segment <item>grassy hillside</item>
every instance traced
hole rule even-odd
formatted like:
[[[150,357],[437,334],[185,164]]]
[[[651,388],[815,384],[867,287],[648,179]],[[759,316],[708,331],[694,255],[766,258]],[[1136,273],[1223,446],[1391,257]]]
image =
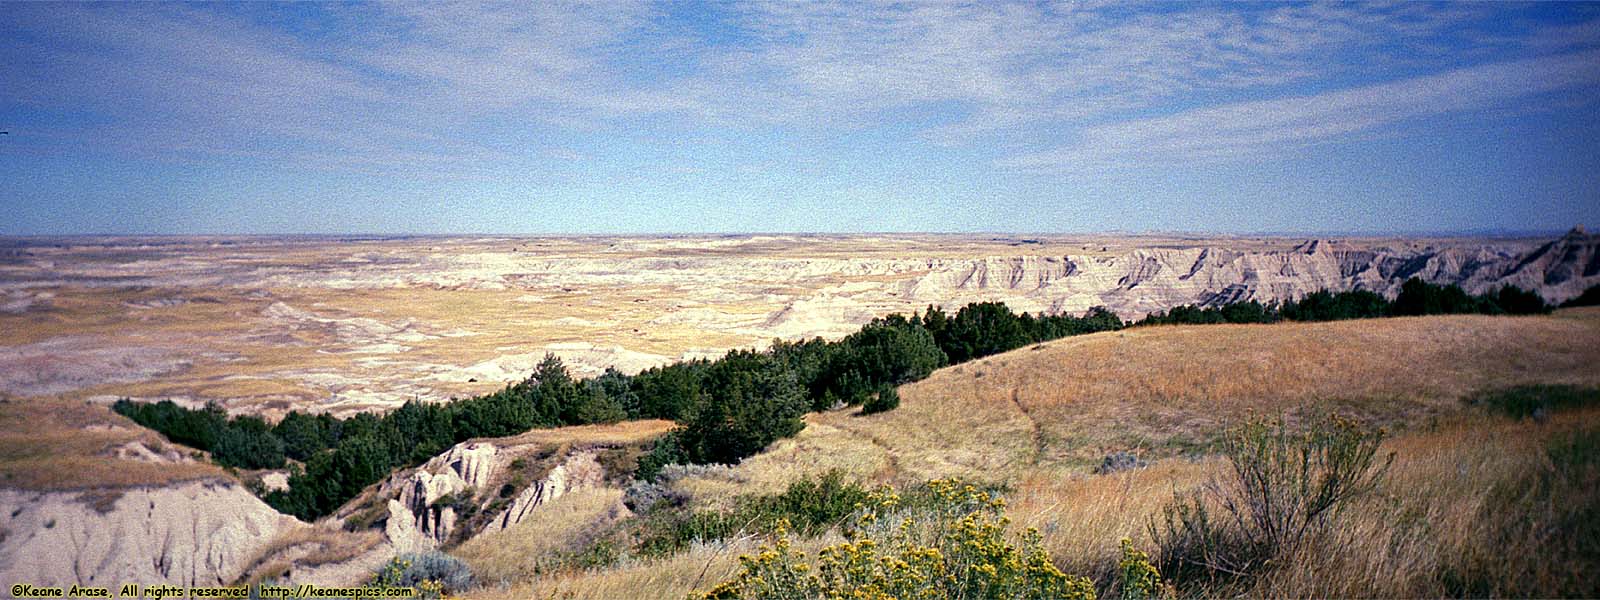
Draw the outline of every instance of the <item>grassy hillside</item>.
[[[782,441],[733,470],[726,487],[712,477],[689,483],[705,498],[755,485],[773,492],[799,475],[837,468],[886,484],[953,476],[985,481],[1011,481],[1042,470],[1053,475],[1083,474],[1109,451],[1134,450],[1155,458],[1201,452],[1224,424],[1254,414],[1331,410],[1404,428],[1423,425],[1468,409],[1463,399],[1479,391],[1530,383],[1600,385],[1600,309],[1575,309],[1539,317],[1442,316],[1332,322],[1148,327],[1067,338],[947,368],[901,389],[902,407],[884,414],[861,416],[850,410],[810,415],[808,427],[794,439]]]
[[[52,491],[155,485],[205,478],[233,478],[222,469],[203,460],[193,460],[192,449],[168,443],[161,435],[139,426],[101,406],[78,401],[39,398],[19,400],[0,397],[0,488]]]
[[[1547,564],[1538,558],[1560,540],[1518,523],[1561,523],[1596,503],[1594,487],[1562,483],[1546,450],[1570,436],[1592,432],[1597,411],[1562,412],[1542,424],[1495,416],[1465,401],[1476,394],[1522,384],[1600,385],[1600,309],[1575,309],[1538,317],[1449,316],[1306,324],[1166,326],[1080,336],[1030,347],[945,369],[900,390],[903,403],[898,410],[865,417],[848,410],[810,415],[807,429],[741,464],[676,481],[698,507],[726,506],[738,494],[775,493],[797,478],[837,469],[869,482],[902,484],[952,476],[1002,485],[1018,525],[1037,527],[1062,570],[1102,577],[1115,567],[1120,538],[1150,544],[1144,527],[1174,495],[1222,473],[1225,462],[1211,454],[1212,443],[1227,424],[1255,415],[1337,413],[1387,425],[1394,434],[1384,447],[1398,454],[1387,481],[1359,505],[1324,545],[1346,551],[1315,557],[1316,568],[1279,574],[1232,591],[1255,595],[1332,596],[1583,593],[1584,564]],[[668,597],[716,582],[733,567],[746,542],[698,547],[663,562],[568,574],[479,592],[480,597],[521,597],[558,591],[647,590]],[[1148,468],[1103,477],[1090,470],[1109,451],[1132,450],[1155,463]],[[1502,548],[1523,552],[1506,559]]]

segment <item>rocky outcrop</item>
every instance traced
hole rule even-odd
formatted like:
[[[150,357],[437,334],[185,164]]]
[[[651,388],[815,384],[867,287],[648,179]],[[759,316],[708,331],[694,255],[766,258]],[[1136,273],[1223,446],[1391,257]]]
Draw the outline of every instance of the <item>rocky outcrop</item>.
[[[0,583],[24,582],[42,586],[73,585],[114,586],[124,582],[161,583],[183,586],[228,584],[238,577],[279,533],[297,525],[294,519],[277,512],[232,481],[195,481],[169,486],[86,492],[37,492],[0,489]]]
[[[1575,298],[1588,288],[1600,282],[1600,235],[1588,234],[1580,225],[1562,237],[1540,246],[1532,252],[1517,257],[1514,263],[1499,262],[1467,279],[1464,284],[1469,290],[1494,288],[1503,285],[1514,285],[1539,292],[1547,301],[1558,302]]]
[[[435,548],[447,542],[454,531],[460,504],[477,501],[478,491],[489,484],[490,478],[500,466],[496,460],[498,449],[492,444],[484,442],[467,442],[456,446],[403,476],[392,476],[379,491],[379,497],[387,497],[388,517],[384,534],[400,552],[413,552]]]
[[[596,460],[596,450],[578,449],[553,459],[553,466],[541,477],[528,481],[504,474],[515,465],[525,465],[528,448],[503,448],[490,441],[463,442],[415,469],[393,475],[378,488],[374,501],[384,502],[387,512],[383,533],[396,552],[414,552],[434,549],[471,535],[508,528],[524,520],[535,507],[574,490],[604,485],[606,471]],[[488,515],[472,524],[463,523],[463,514]],[[463,527],[472,527],[471,531],[458,531]]]

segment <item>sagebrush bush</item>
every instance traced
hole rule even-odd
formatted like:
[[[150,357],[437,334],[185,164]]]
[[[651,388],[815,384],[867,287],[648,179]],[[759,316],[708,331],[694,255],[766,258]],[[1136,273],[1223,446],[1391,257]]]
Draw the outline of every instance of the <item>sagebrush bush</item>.
[[[1041,546],[1039,533],[1029,528],[1015,544],[1007,539],[1008,518],[1004,515],[1005,500],[953,479],[929,482],[933,500],[915,508],[905,508],[899,495],[885,489],[871,493],[854,513],[846,533],[848,541],[824,549],[813,559],[793,549],[785,531],[777,531],[774,542],[755,555],[740,557],[743,571],[702,595],[705,599],[760,598],[887,598],[967,599],[988,598],[1092,599],[1096,594],[1091,580],[1061,573]]]
[[[422,598],[441,598],[445,595],[462,592],[476,584],[469,565],[457,558],[435,550],[424,553],[409,553],[396,556],[373,574],[371,582],[375,586],[396,587],[414,587]]]
[[[1222,449],[1231,466],[1229,476],[1222,480],[1213,479],[1194,494],[1176,497],[1147,528],[1158,546],[1160,568],[1176,581],[1213,583],[1258,575],[1269,562],[1290,555],[1325,526],[1332,510],[1349,499],[1371,491],[1383,477],[1395,456],[1377,457],[1384,431],[1336,417],[1314,421],[1304,432],[1295,432],[1283,422],[1251,421],[1230,430],[1223,438]]]
[[[1173,589],[1162,581],[1158,568],[1152,564],[1149,555],[1135,547],[1130,539],[1124,537],[1121,541],[1121,557],[1118,567],[1120,597],[1124,600],[1151,600],[1171,597],[1176,594]]]
[[[637,480],[632,480],[624,490],[623,503],[630,510],[636,513],[644,513],[650,511],[659,503],[665,501],[675,506],[681,505],[686,498],[683,494],[674,492],[670,487],[659,483]]]

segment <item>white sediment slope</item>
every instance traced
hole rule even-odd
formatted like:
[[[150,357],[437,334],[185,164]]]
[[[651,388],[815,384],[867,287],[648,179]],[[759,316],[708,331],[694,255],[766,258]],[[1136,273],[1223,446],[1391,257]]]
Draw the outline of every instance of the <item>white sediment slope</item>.
[[[216,586],[232,583],[280,532],[297,524],[294,518],[278,513],[235,482],[207,479],[164,486],[93,492],[36,492],[0,489],[0,582],[9,586],[20,582],[38,586],[105,586],[113,590],[122,583]]]

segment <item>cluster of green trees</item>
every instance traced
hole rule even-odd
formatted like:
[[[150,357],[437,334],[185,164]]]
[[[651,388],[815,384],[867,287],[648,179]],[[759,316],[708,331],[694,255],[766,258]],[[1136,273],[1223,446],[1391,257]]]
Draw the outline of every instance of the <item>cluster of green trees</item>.
[[[283,442],[272,433],[272,427],[258,417],[244,416],[230,419],[224,409],[216,403],[210,403],[198,410],[187,409],[167,400],[156,403],[137,403],[124,399],[113,404],[113,410],[144,426],[161,432],[174,442],[210,452],[217,463],[235,468],[258,469],[282,468],[285,463],[286,448]]]
[[[1317,291],[1298,299],[1280,303],[1263,304],[1256,301],[1237,302],[1215,307],[1182,306],[1147,316],[1135,325],[1238,323],[1268,323],[1280,321],[1327,321],[1351,319],[1447,314],[1503,314],[1520,315],[1549,313],[1552,309],[1538,294],[1507,285],[1494,292],[1473,296],[1455,285],[1436,285],[1412,277],[1404,283],[1393,302],[1374,292],[1358,290],[1342,292]]]
[[[883,412],[898,406],[897,386],[924,378],[941,367],[1065,336],[1120,328],[1125,325],[1115,314],[1098,307],[1082,317],[1018,315],[999,302],[967,304],[952,317],[935,306],[910,318],[897,314],[874,320],[852,335],[832,342],[818,338],[797,342],[778,341],[766,352],[739,351],[713,363],[682,363],[642,373],[634,379],[643,416],[674,419],[684,425],[672,435],[662,438],[641,463],[639,474],[647,480],[667,463],[734,463],[763,449],[773,441],[795,434],[804,427],[803,414],[848,405],[861,405],[865,413]],[[646,390],[671,391],[659,395]]]
[[[928,330],[953,364],[1007,351],[1031,344],[1075,335],[1120,329],[1125,325],[1121,318],[1103,307],[1092,307],[1085,316],[1014,314],[1003,302],[971,303],[958,311],[954,317],[948,317],[938,308],[930,307],[925,316],[920,317],[920,324]]]

